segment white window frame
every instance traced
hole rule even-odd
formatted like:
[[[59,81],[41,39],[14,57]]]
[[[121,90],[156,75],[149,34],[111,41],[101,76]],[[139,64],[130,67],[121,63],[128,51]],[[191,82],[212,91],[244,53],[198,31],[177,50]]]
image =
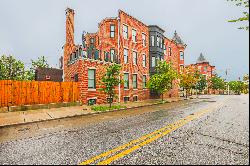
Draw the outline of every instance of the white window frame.
[[[89,68],[88,70],[88,89],[93,89],[91,90],[96,89],[96,69],[92,68]],[[90,72],[89,74],[90,71],[94,71],[94,76],[93,77],[95,78],[91,78],[91,80],[90,79]],[[92,79],[94,82],[92,83],[94,83],[93,87],[90,87],[90,82]]]
[[[110,36],[111,38],[115,38],[115,25],[113,24],[111,24],[110,27]],[[112,26],[114,29],[114,30],[112,30]]]
[[[137,41],[137,30],[133,28],[132,31],[132,40],[135,44]]]
[[[154,56],[152,56],[151,61],[151,67],[156,67],[156,57]],[[153,62],[154,62],[154,63],[153,64]]]
[[[138,74],[135,74],[135,72],[132,76],[132,81],[133,89],[138,89]],[[136,76],[136,88],[134,85],[135,79],[134,81],[134,76]]]
[[[123,24],[123,35],[124,39],[128,39],[128,25]]]
[[[153,34],[151,37],[151,46],[155,46],[155,36]]]
[[[111,48],[110,51],[110,58],[111,62],[114,62],[115,56],[115,49]]]
[[[124,56],[124,64],[127,64],[128,62],[128,56],[129,52],[128,49],[124,48],[124,54],[123,52]],[[126,51],[126,55],[125,53]]]
[[[127,73],[124,73],[124,89],[127,90],[129,89],[129,76],[131,74]],[[125,75],[128,75],[127,80],[128,78],[128,81],[125,81]],[[128,86],[126,88],[125,86],[125,82],[126,82]]]

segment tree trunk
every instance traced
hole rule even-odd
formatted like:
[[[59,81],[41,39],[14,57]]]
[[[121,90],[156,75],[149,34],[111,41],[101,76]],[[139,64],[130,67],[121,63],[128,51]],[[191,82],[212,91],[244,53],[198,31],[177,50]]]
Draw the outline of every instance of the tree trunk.
[[[162,103],[163,101],[163,92],[162,94]]]

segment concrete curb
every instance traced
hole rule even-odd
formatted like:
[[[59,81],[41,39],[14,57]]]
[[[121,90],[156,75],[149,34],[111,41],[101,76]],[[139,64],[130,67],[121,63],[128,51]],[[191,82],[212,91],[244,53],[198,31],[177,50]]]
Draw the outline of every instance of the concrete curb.
[[[94,112],[78,115],[67,116],[58,118],[50,119],[40,120],[29,122],[17,123],[5,125],[0,126],[0,130],[2,128],[15,126],[31,124],[39,122],[45,122],[49,121],[65,119],[70,118],[85,116],[92,115],[103,114],[113,112],[119,111],[123,111],[139,108],[151,106],[165,104],[174,102],[183,101],[185,100],[176,100],[178,101],[173,101],[165,103],[155,103],[146,105],[131,107],[124,108],[112,110],[106,111],[102,111]]]

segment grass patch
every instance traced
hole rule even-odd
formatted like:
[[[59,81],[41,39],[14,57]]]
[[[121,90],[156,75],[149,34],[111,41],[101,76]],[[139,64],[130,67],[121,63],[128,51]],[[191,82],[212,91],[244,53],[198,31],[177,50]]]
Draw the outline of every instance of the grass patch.
[[[111,109],[109,106],[92,106],[91,109],[96,112],[100,112],[98,111],[103,112],[110,110],[114,110],[124,108],[128,108],[126,106],[116,105],[112,106],[111,105]]]
[[[158,101],[157,104],[158,104],[170,103],[170,102],[165,100],[163,101]]]

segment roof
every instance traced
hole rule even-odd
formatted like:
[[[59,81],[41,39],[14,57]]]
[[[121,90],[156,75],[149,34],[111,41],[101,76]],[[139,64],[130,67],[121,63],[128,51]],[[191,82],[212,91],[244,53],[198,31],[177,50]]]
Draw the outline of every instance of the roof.
[[[202,53],[201,53],[196,62],[197,63],[208,63],[208,62],[205,58]]]
[[[62,77],[63,75],[63,71],[62,69],[50,68],[46,68],[38,67],[35,72],[35,80],[38,81],[48,81],[61,82],[63,81]]]
[[[159,29],[160,29],[164,34],[165,30],[161,28],[157,25],[149,25],[148,27],[150,28],[155,27]]]
[[[178,44],[185,45],[185,44],[175,30],[174,36],[172,40],[176,42]]]

